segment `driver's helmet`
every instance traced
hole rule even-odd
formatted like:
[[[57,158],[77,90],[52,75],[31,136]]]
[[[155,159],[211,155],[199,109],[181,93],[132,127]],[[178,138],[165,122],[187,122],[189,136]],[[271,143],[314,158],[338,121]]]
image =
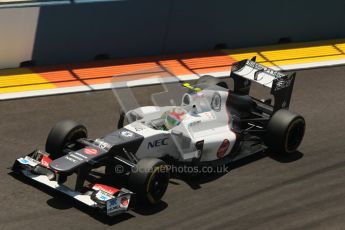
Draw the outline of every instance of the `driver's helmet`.
[[[177,108],[173,108],[163,114],[162,118],[164,119],[164,123],[166,128],[169,129],[171,129],[179,125],[186,116],[187,115],[187,111],[181,108],[175,107]]]

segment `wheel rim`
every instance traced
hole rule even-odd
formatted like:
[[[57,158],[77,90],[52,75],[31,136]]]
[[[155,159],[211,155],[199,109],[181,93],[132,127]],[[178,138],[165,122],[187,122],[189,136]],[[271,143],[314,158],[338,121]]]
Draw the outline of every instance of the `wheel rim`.
[[[153,174],[150,179],[149,190],[149,194],[148,192],[151,201],[154,203],[158,202],[163,196],[167,188],[169,180],[169,175],[167,172],[163,172],[161,171],[162,167],[158,167],[154,170]]]
[[[87,132],[85,128],[81,127],[76,129],[71,131],[71,132],[66,138],[63,148],[64,148],[69,145],[74,144],[75,144],[75,141],[81,138],[86,138],[87,136]]]
[[[292,152],[296,151],[296,150],[302,141],[304,135],[305,129],[305,124],[304,120],[300,119],[298,120],[296,120],[291,127],[287,135],[287,150],[288,152]]]

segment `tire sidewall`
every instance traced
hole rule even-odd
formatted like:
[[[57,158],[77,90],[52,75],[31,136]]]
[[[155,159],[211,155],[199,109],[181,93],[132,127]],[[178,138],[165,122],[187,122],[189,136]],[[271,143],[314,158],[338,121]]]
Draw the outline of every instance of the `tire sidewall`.
[[[165,162],[161,160],[153,158],[146,158],[141,160],[140,160],[131,173],[129,179],[129,187],[136,193],[137,197],[141,202],[153,205],[159,202],[166,192],[167,186],[164,189],[161,197],[157,198],[153,198],[151,191],[153,184],[157,178],[157,176],[162,176],[166,177],[166,183],[168,183],[170,176],[166,166]]]
[[[287,110],[283,109],[277,111],[272,117],[267,126],[267,131],[264,139],[267,146],[278,153],[285,153],[287,154],[295,152],[302,141],[305,131],[305,121],[303,117],[297,114]],[[288,145],[289,139],[288,140],[289,135],[292,130],[297,125],[303,125],[303,132],[300,137],[298,144],[291,149]]]
[[[63,156],[63,150],[67,144],[74,141],[79,138],[86,138],[87,136],[87,130],[85,126],[77,122],[70,120],[63,120],[55,125],[51,130],[47,138],[46,145],[46,150],[50,155],[51,159],[56,159],[62,156]]]
[[[285,133],[284,140],[285,138],[284,145],[285,153],[291,153],[295,152],[301,143],[304,135],[305,129],[305,122],[303,118],[304,117],[299,116],[294,119],[293,119],[288,127],[288,128]],[[293,126],[300,125],[298,124],[302,122],[304,124],[304,128],[302,138],[301,136],[301,140],[299,140],[299,142],[297,146],[293,146],[295,147],[292,149],[288,146],[289,142],[288,136],[290,132],[291,132],[293,128],[296,128]]]

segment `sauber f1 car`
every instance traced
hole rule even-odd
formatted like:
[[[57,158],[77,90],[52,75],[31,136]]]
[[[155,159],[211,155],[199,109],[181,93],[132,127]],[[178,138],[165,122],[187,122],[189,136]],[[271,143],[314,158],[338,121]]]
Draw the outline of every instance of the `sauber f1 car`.
[[[72,120],[65,120],[58,123],[53,127],[47,138],[45,151],[37,150],[16,160],[12,169],[33,180],[66,194],[87,205],[100,210],[111,216],[128,211],[134,204],[134,199],[151,205],[160,201],[165,193],[169,182],[170,175],[167,162],[197,166],[223,163],[228,160],[232,161],[268,149],[281,154],[290,154],[296,151],[303,138],[305,130],[305,121],[302,116],[288,110],[296,74],[287,75],[256,63],[254,58],[250,60],[244,60],[233,64],[230,76],[234,83],[233,89],[228,89],[227,83],[221,79],[210,76],[202,76],[194,84],[184,83],[183,85],[188,88],[182,98],[180,106],[147,106],[134,109],[121,114],[117,130],[97,139],[88,139],[86,127]],[[87,178],[92,172],[100,167],[104,168],[104,174],[113,180],[112,185],[97,183],[88,184]],[[272,99],[259,99],[249,96],[252,82],[270,89]],[[67,186],[66,182],[72,175],[76,175],[75,186]],[[119,165],[122,170],[118,172]]]

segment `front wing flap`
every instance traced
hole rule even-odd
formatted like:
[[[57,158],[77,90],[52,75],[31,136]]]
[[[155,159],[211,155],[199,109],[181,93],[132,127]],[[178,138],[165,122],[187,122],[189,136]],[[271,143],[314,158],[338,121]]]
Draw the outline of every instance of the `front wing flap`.
[[[134,197],[132,192],[124,188],[119,189],[113,188],[118,191],[116,194],[112,194],[106,193],[109,191],[102,191],[101,189],[93,190],[90,187],[87,192],[81,193],[83,192],[76,191],[68,187],[62,183],[58,183],[58,173],[49,168],[49,165],[46,164],[46,157],[41,158],[41,161],[37,160],[36,156],[42,154],[40,155],[47,156],[36,150],[28,155],[24,157],[18,158],[15,162],[12,168],[13,172],[19,173],[32,180],[49,187],[55,190],[67,195],[80,202],[92,208],[98,209],[104,213],[109,216],[113,216],[122,213],[127,212],[132,206],[133,201]],[[93,197],[101,197],[97,199],[93,199]],[[100,192],[103,196],[99,196]]]

